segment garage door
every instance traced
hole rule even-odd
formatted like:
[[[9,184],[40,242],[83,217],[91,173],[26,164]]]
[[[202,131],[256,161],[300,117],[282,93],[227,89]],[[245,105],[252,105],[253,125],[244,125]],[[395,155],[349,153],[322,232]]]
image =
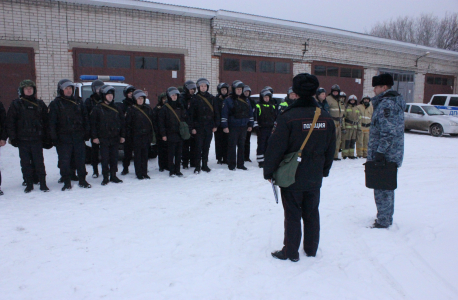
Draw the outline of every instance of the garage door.
[[[125,76],[125,83],[134,85],[136,88],[148,91],[148,96],[153,106],[157,103],[157,97],[169,87],[182,85],[184,81],[184,55],[178,54],[173,54],[142,52],[116,51],[74,48],[73,51],[74,56],[75,80],[78,81],[81,75],[104,75]]]
[[[364,68],[360,66],[348,65],[334,64],[316,61],[312,63],[312,72],[318,79],[321,87],[325,88],[328,94],[330,94],[331,86],[335,84],[339,84],[341,91],[346,92],[347,98],[354,93],[360,101],[363,95],[363,83]]]
[[[432,95],[437,94],[452,94],[454,90],[454,77],[450,76],[430,74],[426,74],[425,79],[425,84],[424,97],[423,102],[428,104],[431,99]]]
[[[231,85],[234,80],[240,80],[251,87],[253,94],[258,94],[264,86],[271,86],[274,90],[275,93],[286,93],[288,88],[292,85],[292,61],[290,60],[262,57],[257,57],[223,54],[220,61],[220,80]]]
[[[18,98],[18,94],[17,90],[20,82],[25,79],[29,79],[36,81],[35,71],[34,54],[33,48],[13,47],[0,47],[0,86],[2,91],[0,94],[0,100],[7,110],[14,99]]]

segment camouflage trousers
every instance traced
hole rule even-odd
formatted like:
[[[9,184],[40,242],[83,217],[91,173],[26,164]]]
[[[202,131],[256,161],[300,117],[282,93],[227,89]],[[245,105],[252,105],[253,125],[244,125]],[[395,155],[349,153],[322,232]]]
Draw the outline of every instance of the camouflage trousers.
[[[383,226],[388,226],[392,225],[393,220],[394,208],[394,190],[380,190],[374,189],[374,196],[377,209],[377,223]]]
[[[362,157],[366,158],[367,156],[367,152],[369,137],[369,129],[367,129],[363,128],[362,130],[358,131],[357,136],[357,153],[358,157]]]

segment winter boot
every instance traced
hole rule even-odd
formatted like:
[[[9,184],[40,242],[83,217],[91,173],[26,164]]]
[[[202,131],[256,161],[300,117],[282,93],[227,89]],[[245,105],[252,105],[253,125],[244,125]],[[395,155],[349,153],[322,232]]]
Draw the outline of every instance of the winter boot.
[[[79,181],[79,179],[77,175],[76,176],[76,172],[73,172],[70,177],[71,181]]]
[[[275,258],[282,260],[287,260],[288,258],[284,253],[282,250],[278,250],[280,251],[275,251],[270,254]],[[295,258],[293,259],[289,259],[293,262],[295,262],[299,261],[299,258]]]
[[[143,179],[151,179],[150,176],[146,175],[143,175]]]
[[[107,175],[105,176],[104,174],[103,179],[103,180],[101,184],[103,186],[107,185],[109,183],[109,179]]]
[[[4,193],[0,188],[0,196],[4,195]]]
[[[196,168],[195,166],[194,174],[200,174],[201,170],[201,168],[199,164]]]
[[[237,169],[245,170],[249,170],[244,166],[240,166],[242,167],[237,167]]]
[[[48,192],[50,191],[48,187],[47,188],[46,179],[46,175],[41,175],[40,177],[39,175],[40,186],[40,190],[44,192]]]
[[[121,181],[115,174],[113,175],[111,175],[110,180],[111,182],[116,183],[123,183],[122,179]]]
[[[26,193],[30,193],[34,188],[33,184],[33,180],[30,176],[30,178],[25,178],[26,186],[25,190],[23,191]]]
[[[121,175],[123,175],[123,176],[128,174],[129,172],[129,171],[128,167],[124,167],[122,173],[121,171]]]
[[[207,172],[207,173],[211,171],[211,170],[208,166],[208,165],[207,161],[202,161],[202,171]]]
[[[381,225],[375,221],[374,223],[370,228],[385,229],[386,229],[390,226],[385,226]]]
[[[71,180],[70,178],[65,178],[64,181],[64,185],[61,190],[63,191],[70,190],[72,189]]]
[[[179,177],[183,177],[183,174],[179,171],[174,174]]]
[[[169,177],[175,177],[176,176],[174,172],[170,171],[169,173]]]
[[[33,183],[35,184],[39,184],[39,179],[38,175],[34,174],[33,177]]]
[[[93,165],[93,173],[92,178],[98,178],[99,176],[98,165]]]
[[[60,177],[58,181],[59,184],[64,182],[64,178],[62,177]]]
[[[82,188],[91,188],[91,186],[85,179],[85,177],[81,177],[80,179],[79,177],[79,182],[78,186]]]

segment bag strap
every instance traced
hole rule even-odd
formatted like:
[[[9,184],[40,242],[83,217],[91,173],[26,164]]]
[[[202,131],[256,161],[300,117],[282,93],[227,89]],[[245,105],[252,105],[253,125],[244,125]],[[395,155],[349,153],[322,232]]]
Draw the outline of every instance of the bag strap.
[[[28,100],[22,97],[21,96],[21,100],[25,101],[37,107],[39,107],[39,105],[38,104]]]
[[[237,96],[237,100],[243,103],[248,106],[250,105],[245,101],[241,99],[238,97]]]
[[[139,108],[138,106],[134,105],[132,106],[135,107],[137,109],[147,118],[153,128],[152,120],[151,122],[151,120],[144,111]],[[154,129],[153,130],[154,132]]]
[[[116,113],[120,113],[119,112],[117,109],[113,108],[108,105],[104,104],[106,103],[101,103],[101,105],[106,107],[116,112]]]
[[[309,130],[308,134],[306,138],[302,144],[302,145],[299,151],[298,152],[298,156],[301,157],[302,151],[304,148],[306,144],[309,139],[314,128],[318,119],[321,114],[321,109],[317,107],[315,111],[315,113],[311,127]]]
[[[198,96],[205,101],[205,102],[210,108],[213,113],[214,110],[212,106],[207,99],[199,94],[196,95]]]
[[[181,122],[180,118],[178,116],[171,106],[167,103],[165,104],[169,109],[170,110],[171,110],[178,120],[179,124]]]

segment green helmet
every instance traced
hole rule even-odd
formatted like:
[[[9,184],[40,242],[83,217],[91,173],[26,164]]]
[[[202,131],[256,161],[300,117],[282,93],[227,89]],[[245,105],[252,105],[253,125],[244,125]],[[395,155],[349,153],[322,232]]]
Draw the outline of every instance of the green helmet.
[[[35,82],[29,79],[27,79],[22,81],[21,81],[19,85],[19,92],[20,96],[24,96],[24,88],[27,87],[33,87],[34,91],[34,96],[36,93],[36,86]]]

